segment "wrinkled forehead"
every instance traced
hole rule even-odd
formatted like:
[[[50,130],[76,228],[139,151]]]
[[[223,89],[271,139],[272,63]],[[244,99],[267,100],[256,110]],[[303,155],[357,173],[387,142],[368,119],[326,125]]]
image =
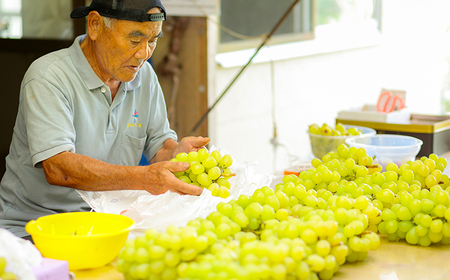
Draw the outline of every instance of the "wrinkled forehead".
[[[121,35],[129,37],[154,37],[161,33],[162,33],[162,21],[150,22],[143,22],[123,20],[117,20],[116,24],[114,29]],[[134,36],[130,34],[139,34],[139,36]]]

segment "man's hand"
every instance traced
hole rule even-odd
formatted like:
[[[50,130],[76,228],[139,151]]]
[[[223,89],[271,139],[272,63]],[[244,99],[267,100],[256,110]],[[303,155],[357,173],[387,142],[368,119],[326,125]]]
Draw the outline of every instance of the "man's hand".
[[[184,195],[184,194],[195,195],[200,195],[203,190],[202,188],[194,185],[188,184],[178,179],[173,173],[187,170],[189,168],[190,164],[186,162],[174,162],[166,161],[152,164],[147,167],[146,180],[142,180],[143,184],[143,189],[154,195],[162,194],[168,191],[175,192]]]
[[[187,137],[182,139],[179,143],[171,139],[166,140],[163,146],[151,161],[151,165],[145,167],[139,166],[134,166],[136,167],[112,165],[102,161],[78,154],[68,152],[64,152],[54,156],[42,162],[42,165],[48,182],[53,185],[69,187],[90,191],[120,190],[123,189],[142,189],[147,191],[152,194],[156,195],[171,191],[181,194],[200,195],[203,189],[197,186],[188,184],[178,179],[173,173],[184,171],[190,167],[190,163],[176,162],[170,162],[169,160],[181,152],[197,151],[205,146],[209,142],[209,138],[197,137]]]
[[[210,139],[199,136],[200,137],[186,137],[182,139],[175,150],[172,155],[172,157],[174,157],[179,153],[183,152],[188,153],[192,151],[197,151],[205,147],[208,143]]]
[[[114,165],[82,155],[68,152],[63,152],[41,162],[48,182],[53,185],[68,187],[89,191],[130,190],[145,190],[152,194],[156,195],[171,191],[181,194],[200,195],[203,189],[197,186],[188,184],[178,179],[173,173],[187,170],[191,165],[186,162],[175,162],[165,161],[152,164],[148,166],[124,166]]]
[[[152,194],[161,194],[170,191],[181,194],[200,195],[203,190],[202,188],[194,185],[188,184],[178,179],[173,173],[184,171],[190,167],[190,164],[185,162],[172,162],[168,161],[179,153],[184,152],[188,153],[192,151],[197,151],[205,147],[210,139],[199,136],[200,137],[186,137],[181,140],[179,144],[171,139],[166,140],[163,146],[157,154],[152,160],[147,170],[147,179],[141,181],[144,183],[143,188]]]
[[[151,165],[157,162],[168,161],[173,158],[179,153],[184,152],[188,153],[191,151],[197,151],[204,147],[208,143],[210,139],[199,136],[200,137],[185,137],[178,143],[172,139],[168,139],[164,142],[163,146],[150,161]]]

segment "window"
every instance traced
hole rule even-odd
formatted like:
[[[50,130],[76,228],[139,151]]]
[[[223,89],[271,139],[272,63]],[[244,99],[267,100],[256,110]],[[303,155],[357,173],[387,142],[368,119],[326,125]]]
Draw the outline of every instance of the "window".
[[[374,0],[317,0],[317,25],[331,24],[332,23],[347,22],[365,20],[373,20],[378,21],[380,12],[380,1]]]
[[[284,14],[293,2],[293,0],[228,0],[221,1],[220,14],[220,19],[221,25],[242,36],[234,36],[227,32],[221,29],[220,36],[220,40],[222,51],[255,47],[260,44],[262,36],[269,32]],[[313,38],[313,0],[301,0],[294,8],[275,33],[273,39],[280,43],[288,41],[309,39]]]
[[[69,16],[72,9],[72,1],[64,0],[0,0],[0,38],[10,38],[14,39],[23,38],[62,39],[71,39],[73,36],[73,21]]]
[[[317,10],[316,14],[317,24],[315,28],[317,36],[319,36],[319,32],[323,33],[321,37],[338,37],[348,41],[354,41],[360,38],[367,38],[379,34],[381,23],[381,0],[316,0],[317,4]]]
[[[20,13],[21,11],[21,2],[19,1],[4,0],[0,0],[0,38],[20,38],[22,34],[22,21]]]
[[[318,27],[331,32],[346,30],[350,32],[359,32],[363,28],[371,28],[380,29],[380,14],[381,0],[301,0],[281,25],[271,40],[271,45],[313,39]],[[220,42],[219,53],[238,50],[253,48],[260,44],[263,35],[269,32],[285,12],[294,0],[228,0],[221,1],[220,14],[220,25],[234,32],[220,31]],[[233,32],[240,36],[232,36]]]

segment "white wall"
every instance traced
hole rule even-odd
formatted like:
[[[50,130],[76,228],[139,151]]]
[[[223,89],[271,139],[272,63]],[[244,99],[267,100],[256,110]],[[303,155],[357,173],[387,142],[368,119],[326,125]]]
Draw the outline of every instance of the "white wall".
[[[338,111],[352,108],[375,102],[382,88],[401,89],[408,91],[406,103],[412,113],[441,114],[441,94],[444,78],[448,72],[447,51],[449,47],[447,43],[450,16],[449,0],[384,0],[382,10],[382,43],[375,46],[275,61],[271,72],[271,62],[253,64],[249,66],[209,116],[209,127],[211,143],[231,154],[237,163],[257,162],[256,171],[266,173],[278,171],[292,165],[294,158],[307,162],[312,156],[306,131],[310,123],[325,123],[334,124]],[[236,75],[241,67],[223,68],[216,64],[209,98],[212,103]],[[273,136],[273,120],[277,125],[277,141],[283,145],[275,148],[271,143]],[[274,90],[272,94],[272,74]],[[272,118],[273,107],[275,119]]]

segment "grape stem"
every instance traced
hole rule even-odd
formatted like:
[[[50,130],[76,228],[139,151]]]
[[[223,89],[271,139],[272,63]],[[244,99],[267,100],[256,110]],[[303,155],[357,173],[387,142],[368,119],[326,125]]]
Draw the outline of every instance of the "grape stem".
[[[335,247],[343,245],[345,245],[345,243],[341,241],[340,242],[334,245],[331,245],[331,247]]]
[[[373,233],[373,231],[367,230],[363,232],[359,235],[358,236],[358,237],[362,237],[364,235],[368,234]]]
[[[230,173],[228,174],[222,173],[221,176],[226,177],[231,177],[236,176],[236,173]]]
[[[260,235],[262,230],[263,230],[262,227],[262,223],[258,228],[258,229],[253,230],[249,228],[248,227],[244,229],[243,227],[242,231],[249,232],[253,233],[257,235]]]

